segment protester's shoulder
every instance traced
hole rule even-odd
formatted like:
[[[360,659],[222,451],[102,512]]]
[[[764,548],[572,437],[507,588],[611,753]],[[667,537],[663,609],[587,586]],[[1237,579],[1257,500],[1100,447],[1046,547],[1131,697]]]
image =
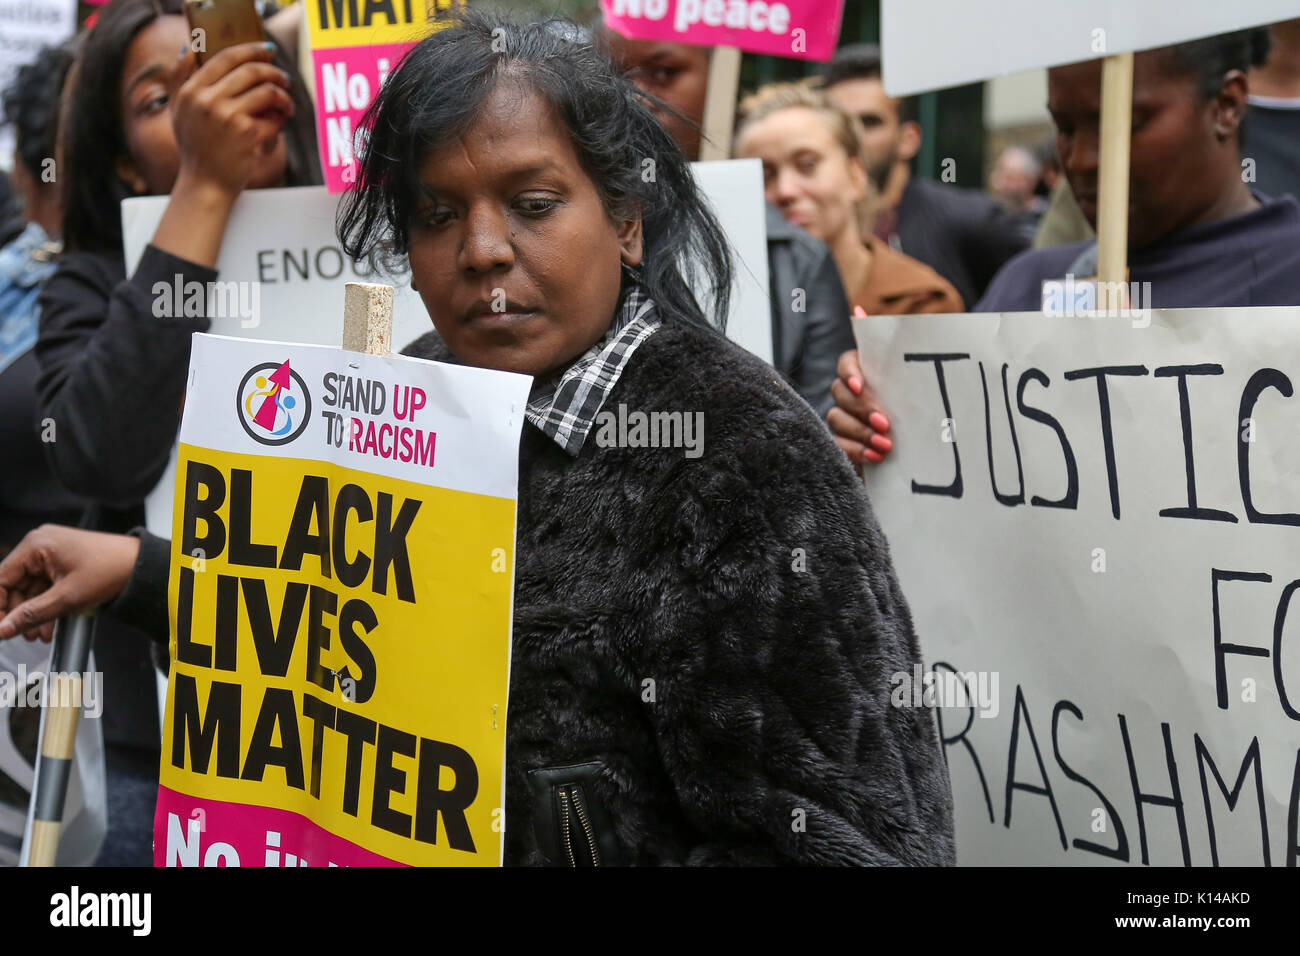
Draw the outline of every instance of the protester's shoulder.
[[[715,330],[702,328],[682,320],[664,319],[659,329],[644,342],[629,363],[625,374],[630,373],[634,388],[674,395],[680,400],[707,400],[711,407],[722,409],[757,402],[772,410],[802,401],[771,366]]]
[[[1042,293],[1041,284],[1044,280],[1062,278],[1067,269],[1092,242],[1089,240],[1057,246],[1025,250],[1010,258],[997,272],[985,293],[973,310],[983,312],[1037,310],[1040,306]]]
[[[125,277],[121,254],[104,251],[80,250],[62,253],[58,258],[55,270],[46,285],[47,298],[51,291],[56,294],[78,287],[89,287],[102,290],[106,294]]]
[[[55,270],[45,281],[38,295],[40,312],[39,335],[44,342],[63,336],[75,329],[80,335],[106,320],[108,316],[107,304],[115,287],[124,277],[120,259],[104,253],[77,251],[60,254]]]
[[[720,465],[722,458],[741,459],[760,453],[767,469],[791,468],[803,473],[819,469],[842,469],[847,477],[852,473],[821,418],[773,367],[716,332],[680,322],[667,322],[633,354],[613,402],[649,409],[661,408],[703,412],[708,436],[708,454]]]
[[[981,220],[1001,217],[1002,209],[995,199],[982,192],[924,178],[914,178],[909,181],[907,189],[927,208],[941,212],[948,218],[955,220]]]

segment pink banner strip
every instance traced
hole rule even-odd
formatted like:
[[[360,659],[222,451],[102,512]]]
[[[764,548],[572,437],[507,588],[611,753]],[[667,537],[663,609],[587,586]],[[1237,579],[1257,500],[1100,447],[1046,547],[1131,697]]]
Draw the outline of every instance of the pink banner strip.
[[[363,114],[384,81],[413,43],[397,43],[366,46],[317,49],[312,51],[317,117],[317,134],[325,183],[330,193],[345,192],[356,179],[356,169],[353,153],[355,133]]]
[[[406,865],[378,855],[337,836],[297,812],[191,797],[160,785],[155,820],[154,851],[155,866],[398,866]]]
[[[601,0],[600,4],[606,23],[619,33],[633,39],[664,41],[706,46],[732,46],[746,52],[826,62],[833,55],[841,25],[844,0]]]

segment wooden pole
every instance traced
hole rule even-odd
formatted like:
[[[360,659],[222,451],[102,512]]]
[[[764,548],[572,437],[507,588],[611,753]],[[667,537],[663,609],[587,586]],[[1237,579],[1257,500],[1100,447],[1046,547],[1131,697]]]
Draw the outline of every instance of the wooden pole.
[[[75,755],[75,744],[83,697],[82,676],[88,663],[91,643],[92,616],[80,615],[60,620],[56,625],[49,670],[48,692],[50,697],[42,702],[41,744],[36,766],[36,777],[31,799],[31,827],[27,843],[24,865],[36,867],[53,867],[56,861],[67,790]]]
[[[342,348],[351,351],[383,356],[391,354],[392,314],[394,290],[388,285],[354,282],[348,282],[345,286],[344,321]]]
[[[700,161],[718,160],[730,158],[741,63],[741,51],[736,47],[714,47],[710,57],[707,93],[703,119]]]
[[[1126,283],[1126,267],[1133,70],[1133,52],[1128,52],[1105,57],[1102,67],[1097,226],[1098,242],[1098,265],[1097,278],[1100,283]],[[1097,308],[1127,308],[1127,301],[1103,303],[1099,289]],[[1102,289],[1118,289],[1121,285],[1108,285]]]

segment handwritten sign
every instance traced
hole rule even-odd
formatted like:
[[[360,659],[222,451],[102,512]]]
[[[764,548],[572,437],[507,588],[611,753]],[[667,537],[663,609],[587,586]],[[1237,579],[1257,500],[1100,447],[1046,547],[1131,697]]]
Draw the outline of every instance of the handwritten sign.
[[[1300,784],[1300,445],[1295,441],[1300,420],[1300,356],[1276,346],[1295,334],[1300,308],[1154,311],[1141,322],[1021,314],[891,317],[854,320],[860,353],[894,423],[895,450],[868,474],[868,495],[886,533],[928,665],[922,674],[897,675],[897,706],[936,706],[954,791],[958,861],[964,864],[1296,865]]]

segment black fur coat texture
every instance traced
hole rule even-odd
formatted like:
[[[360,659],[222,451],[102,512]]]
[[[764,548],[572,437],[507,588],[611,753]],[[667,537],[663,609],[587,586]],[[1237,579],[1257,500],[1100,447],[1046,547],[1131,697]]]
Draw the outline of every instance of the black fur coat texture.
[[[524,425],[520,463],[513,649],[507,721],[506,864],[761,865],[943,865],[955,862],[951,790],[932,709],[891,706],[891,677],[923,660],[908,608],[862,484],[814,412],[770,367],[714,333],[668,321],[634,352],[604,406],[605,411],[703,413],[702,455],[681,448],[601,446],[594,429],[575,459],[529,423]],[[409,345],[405,354],[448,361],[446,346],[432,332]]]

